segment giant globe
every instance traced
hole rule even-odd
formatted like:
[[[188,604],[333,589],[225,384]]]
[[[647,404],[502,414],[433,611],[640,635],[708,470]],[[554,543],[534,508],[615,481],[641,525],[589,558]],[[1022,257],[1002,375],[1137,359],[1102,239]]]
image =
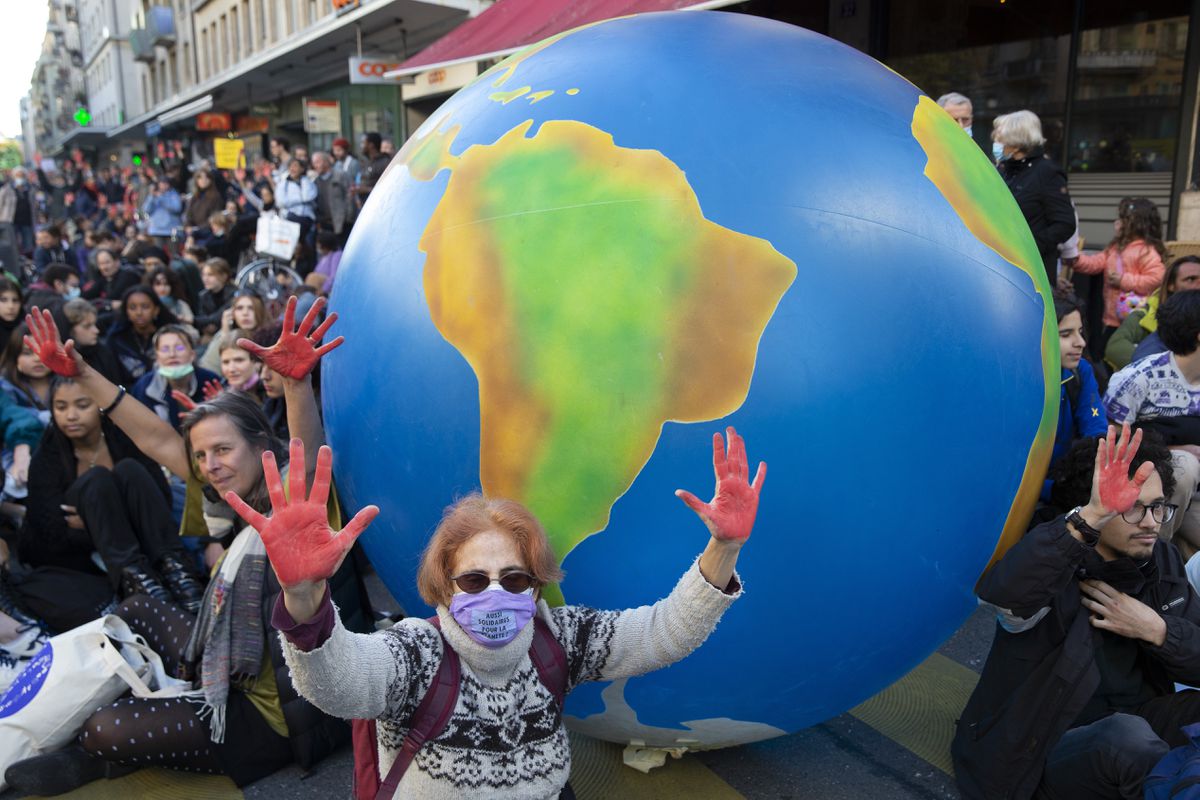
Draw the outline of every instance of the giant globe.
[[[847,710],[894,682],[934,651],[974,608],[973,585],[1028,521],[1049,455],[1057,406],[1059,370],[1049,286],[1023,216],[982,152],[935,104],[904,78],[850,47],[802,29],[754,17],[714,12],[675,12],[615,19],[553,37],[505,60],[448,100],[410,139],[369,197],[345,250],[331,303],[347,342],[326,359],[322,394],[337,483],[346,506],[377,503],[383,512],[363,538],[368,555],[408,614],[429,615],[414,588],[420,553],[446,505],[472,490],[524,501],[542,520],[567,577],[546,593],[556,601],[619,610],[665,597],[706,543],[708,533],[672,491],[711,492],[711,435],[732,423],[770,469],[753,535],[738,564],[746,592],[699,651],[651,675],[578,687],[565,707],[569,726],[604,739],[663,747],[712,748],[794,732]]]

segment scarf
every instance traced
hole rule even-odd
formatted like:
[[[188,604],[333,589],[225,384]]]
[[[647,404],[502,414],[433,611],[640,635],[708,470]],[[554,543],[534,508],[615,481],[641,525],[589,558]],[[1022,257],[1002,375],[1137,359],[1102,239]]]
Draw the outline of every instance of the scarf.
[[[1128,557],[1120,557],[1111,561],[1106,561],[1092,549],[1085,555],[1079,573],[1080,579],[1093,579],[1105,582],[1122,592],[1131,596],[1136,596],[1149,584],[1157,582],[1158,578],[1157,564],[1152,556],[1144,562],[1138,562]]]
[[[183,661],[191,666],[200,661],[200,680],[205,702],[200,717],[210,713],[211,741],[218,743],[224,742],[227,704],[232,677],[256,678],[261,667],[265,637],[260,604],[267,561],[265,548],[259,535],[252,527],[246,525],[236,537],[223,558],[205,593],[200,612],[184,652]]]

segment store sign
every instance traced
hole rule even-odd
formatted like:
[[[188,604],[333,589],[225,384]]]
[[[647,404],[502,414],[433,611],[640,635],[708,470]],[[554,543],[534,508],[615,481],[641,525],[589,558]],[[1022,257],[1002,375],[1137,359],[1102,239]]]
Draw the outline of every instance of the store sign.
[[[442,68],[437,68],[414,75],[412,84],[402,87],[402,98],[405,102],[421,98],[449,94],[467,85],[478,77],[479,72],[478,63],[473,61]]]
[[[277,115],[281,112],[279,105],[272,103],[263,103],[261,104],[255,104],[250,106],[250,113],[254,115],[263,115],[270,116]]]
[[[263,116],[238,116],[235,122],[235,130],[242,133],[268,133],[270,124],[268,118]]]
[[[205,112],[197,115],[196,120],[196,128],[198,131],[225,132],[232,130],[232,120],[231,115],[227,113]]]
[[[411,78],[404,78],[390,79],[383,77],[387,72],[399,68],[401,62],[395,58],[381,57],[349,57],[349,75],[351,84],[382,84],[395,85],[411,82]]]
[[[337,133],[341,131],[341,117],[340,102],[336,100],[314,99],[304,98],[303,102],[304,110],[304,130],[308,133]]]

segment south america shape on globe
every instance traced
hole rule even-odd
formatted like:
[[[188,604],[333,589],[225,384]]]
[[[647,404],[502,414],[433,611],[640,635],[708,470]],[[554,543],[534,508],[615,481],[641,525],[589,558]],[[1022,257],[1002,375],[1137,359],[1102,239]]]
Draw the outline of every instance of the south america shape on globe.
[[[860,53],[806,31],[741,15],[689,12],[615,20],[554,37],[503,62],[451,99],[410,139],[372,195],[347,246],[333,299],[347,343],[327,359],[325,402],[339,488],[352,506],[376,501],[384,511],[363,541],[385,581],[410,613],[420,613],[413,586],[417,557],[443,506],[473,488],[523,501],[542,520],[566,572],[564,600],[608,609],[635,606],[665,595],[704,543],[704,530],[670,493],[677,487],[702,492],[710,479],[706,441],[728,421],[746,435],[751,457],[772,464],[757,527],[739,565],[748,589],[702,649],[671,669],[610,684],[584,684],[572,693],[567,710],[571,727],[608,739],[671,747],[715,747],[780,735],[844,711],[893,681],[925,657],[974,608],[971,589],[980,572],[1024,528],[1049,452],[1057,401],[1057,355],[1048,286],[1020,212],[985,157],[936,105],[900,77]],[[898,518],[890,512],[927,490],[934,475],[939,514]],[[378,341],[394,343],[381,360]]]

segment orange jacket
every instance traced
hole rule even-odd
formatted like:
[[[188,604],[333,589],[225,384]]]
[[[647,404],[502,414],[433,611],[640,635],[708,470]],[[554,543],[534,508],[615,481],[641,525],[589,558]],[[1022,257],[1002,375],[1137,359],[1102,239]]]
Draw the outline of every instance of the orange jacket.
[[[1109,285],[1106,278],[1103,293],[1105,307],[1103,321],[1105,326],[1118,327],[1121,323],[1116,314],[1117,297],[1125,291],[1147,296],[1157,289],[1163,280],[1165,267],[1157,250],[1143,240],[1135,240],[1127,245],[1120,253],[1123,266],[1119,288]],[[1080,255],[1074,270],[1086,274],[1115,273],[1119,270],[1116,247],[1111,245],[1101,253]]]

